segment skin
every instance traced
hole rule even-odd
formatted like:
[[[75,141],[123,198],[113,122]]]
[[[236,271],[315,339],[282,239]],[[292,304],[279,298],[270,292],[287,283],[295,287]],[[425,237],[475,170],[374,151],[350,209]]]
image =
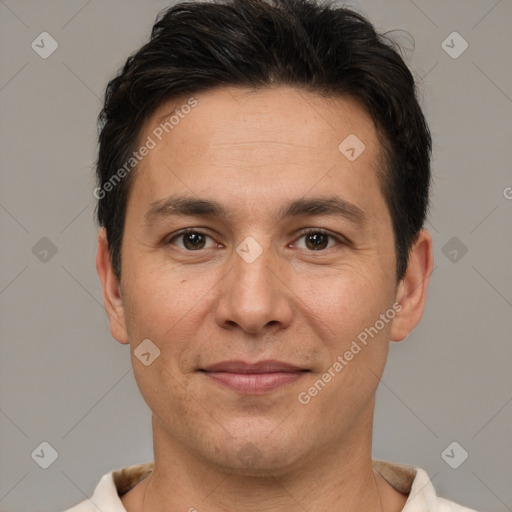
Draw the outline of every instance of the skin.
[[[349,98],[325,98],[299,89],[283,86],[260,90],[224,87],[194,95],[199,104],[139,164],[129,197],[122,249],[122,281],[114,276],[104,230],[99,230],[97,261],[112,336],[120,343],[130,344],[134,374],[143,397],[152,412],[155,470],[121,499],[128,512],[189,510],[210,511],[400,511],[407,499],[372,469],[371,442],[376,390],[385,365],[390,341],[403,341],[422,317],[433,260],[431,235],[423,229],[411,252],[407,273],[398,284],[396,278],[393,228],[377,175],[380,147],[373,121],[360,104]],[[198,370],[217,362],[236,359],[251,362],[273,359],[307,369],[298,380],[261,395],[244,394],[222,386]],[[402,310],[305,406],[298,401],[298,394],[309,389],[365,329],[374,324],[397,301]],[[155,202],[175,195],[219,201],[228,211],[228,217],[169,216],[145,225],[144,217]],[[279,219],[277,210],[290,201],[303,198],[326,198],[334,195],[358,207],[365,215],[362,224],[342,215],[308,215]],[[139,135],[142,142],[184,100],[164,103],[148,121]],[[367,149],[352,163],[337,148],[349,134],[356,134]],[[134,356],[135,348],[148,338],[160,349],[160,356],[147,367]],[[263,251],[253,263],[246,262],[235,250],[251,235]],[[186,227],[207,235],[197,251],[187,237],[172,238]],[[326,229],[333,236],[321,238],[321,250],[316,250],[304,230]]]

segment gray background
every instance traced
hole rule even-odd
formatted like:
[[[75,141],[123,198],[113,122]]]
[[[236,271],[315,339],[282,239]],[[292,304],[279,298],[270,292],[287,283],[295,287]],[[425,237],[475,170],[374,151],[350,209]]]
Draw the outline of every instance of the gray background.
[[[1,239],[0,282],[1,353],[0,366],[0,511],[7,512],[63,510],[91,494],[100,476],[112,469],[152,459],[150,414],[135,385],[127,346],[121,346],[110,337],[94,263],[95,244],[93,163],[96,157],[96,119],[106,83],[131,52],[146,40],[157,13],[169,3],[164,1],[120,0],[5,0],[0,2],[1,30],[0,122],[1,157],[0,218]],[[429,226],[434,236],[436,265],[424,320],[406,342],[392,345],[389,362],[378,393],[373,456],[426,468],[440,494],[476,509],[497,512],[512,510],[511,429],[512,410],[511,343],[512,271],[511,217],[512,211],[511,135],[512,91],[511,29],[512,4],[511,0],[433,1],[420,0],[364,1],[349,4],[369,16],[380,31],[402,29],[414,36],[415,50],[402,32],[395,37],[408,46],[407,61],[421,82],[422,101],[435,141],[433,168],[436,182]],[[43,60],[30,46],[42,31],[48,31],[60,46],[51,56]],[[458,469],[452,469],[440,455],[451,442],[457,441],[470,455]],[[49,469],[42,469],[30,455],[45,440],[59,453]],[[448,55],[441,43],[455,30],[469,43],[468,49],[456,59]],[[448,40],[452,53],[461,49],[462,40]],[[464,452],[457,446],[450,460],[457,462]]]

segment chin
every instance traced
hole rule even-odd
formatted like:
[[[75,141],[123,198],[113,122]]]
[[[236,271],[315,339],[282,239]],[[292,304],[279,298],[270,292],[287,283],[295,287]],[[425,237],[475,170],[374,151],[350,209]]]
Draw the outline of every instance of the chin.
[[[273,476],[277,477],[288,473],[293,466],[296,456],[287,451],[282,453],[273,449],[270,450],[257,448],[255,445],[249,442],[236,452],[229,450],[229,453],[220,454],[216,453],[216,464],[229,471],[235,471],[237,475],[255,477],[266,477]]]
[[[300,457],[299,447],[301,442],[292,438],[284,432],[274,435],[268,431],[257,433],[253,431],[244,435],[239,434],[236,438],[223,439],[221,443],[211,442],[216,448],[209,458],[217,465],[228,471],[235,471],[238,475],[259,477],[278,476],[286,473],[295,466],[297,461]]]

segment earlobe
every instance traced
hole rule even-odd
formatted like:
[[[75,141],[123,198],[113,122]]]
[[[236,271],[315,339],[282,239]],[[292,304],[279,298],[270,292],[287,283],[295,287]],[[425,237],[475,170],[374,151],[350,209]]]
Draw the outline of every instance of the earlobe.
[[[396,342],[403,341],[418,324],[424,312],[429,282],[433,267],[432,237],[428,231],[422,230],[419,234],[418,238],[410,251],[407,270],[399,284],[396,299],[402,308],[393,321],[391,332],[391,340]]]
[[[104,303],[107,315],[110,325],[110,330],[112,337],[120,343],[125,344],[129,343],[126,326],[123,302],[121,295],[120,284],[112,268],[111,258],[105,228],[100,228],[98,235],[98,240],[96,260],[96,267],[102,286]]]

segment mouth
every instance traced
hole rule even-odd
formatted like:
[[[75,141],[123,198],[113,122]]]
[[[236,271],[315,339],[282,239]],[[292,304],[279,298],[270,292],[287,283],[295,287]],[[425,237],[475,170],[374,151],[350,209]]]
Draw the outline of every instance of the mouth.
[[[208,378],[221,385],[243,394],[263,394],[299,380],[310,370],[302,368],[279,361],[268,360],[251,364],[243,361],[224,361],[199,370]]]

